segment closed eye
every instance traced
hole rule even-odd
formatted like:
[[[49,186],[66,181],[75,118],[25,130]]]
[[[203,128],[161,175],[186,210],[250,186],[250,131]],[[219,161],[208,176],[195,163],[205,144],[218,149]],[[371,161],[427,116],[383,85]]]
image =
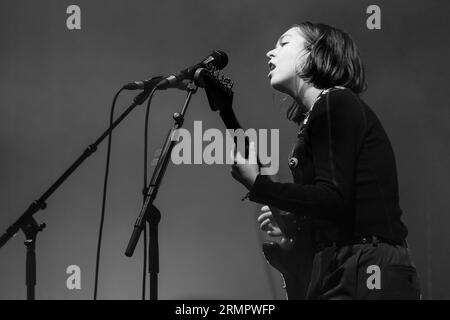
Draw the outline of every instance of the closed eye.
[[[282,47],[290,42],[283,42],[278,44],[277,44],[275,48],[275,49],[281,47]]]

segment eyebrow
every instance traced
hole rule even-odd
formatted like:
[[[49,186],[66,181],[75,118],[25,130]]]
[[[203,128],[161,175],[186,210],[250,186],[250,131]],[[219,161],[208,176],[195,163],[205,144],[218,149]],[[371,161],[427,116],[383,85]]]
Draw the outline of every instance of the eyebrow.
[[[291,35],[290,34],[287,34],[283,35],[278,39],[277,44],[282,42],[283,39],[287,37],[291,37]]]

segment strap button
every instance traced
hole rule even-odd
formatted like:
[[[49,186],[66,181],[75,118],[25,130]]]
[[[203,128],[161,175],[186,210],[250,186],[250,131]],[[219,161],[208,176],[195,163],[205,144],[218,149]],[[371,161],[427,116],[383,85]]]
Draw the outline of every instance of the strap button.
[[[295,157],[291,157],[289,160],[289,166],[291,169],[297,167],[298,165],[298,159]]]

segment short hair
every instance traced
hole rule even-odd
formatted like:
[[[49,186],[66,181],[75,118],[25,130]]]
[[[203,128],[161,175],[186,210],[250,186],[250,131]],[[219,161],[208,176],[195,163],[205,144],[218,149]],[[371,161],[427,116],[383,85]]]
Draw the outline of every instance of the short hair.
[[[292,28],[297,28],[306,41],[305,49],[310,53],[301,69],[298,72],[299,77],[319,89],[325,89],[336,86],[342,86],[351,90],[356,94],[360,94],[368,88],[365,79],[364,67],[356,45],[350,35],[341,30],[325,24],[317,23],[307,21],[292,26]],[[295,103],[287,110],[287,115],[288,119],[297,122],[301,121],[299,106]]]

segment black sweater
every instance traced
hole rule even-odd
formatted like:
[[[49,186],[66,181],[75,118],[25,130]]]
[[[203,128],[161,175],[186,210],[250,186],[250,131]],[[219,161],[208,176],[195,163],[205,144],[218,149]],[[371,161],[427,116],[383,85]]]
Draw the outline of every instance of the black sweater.
[[[314,105],[307,122],[301,125],[298,140],[294,147],[289,164],[294,178],[294,183],[282,183],[274,182],[267,176],[259,175],[249,193],[249,200],[278,208],[309,219],[318,231],[326,230],[320,238],[326,237],[332,240],[350,239],[373,235],[396,241],[404,240],[407,235],[407,229],[400,219],[402,212],[399,205],[397,174],[395,159],[390,141],[378,118],[369,106],[349,89],[333,88],[320,96]]]

